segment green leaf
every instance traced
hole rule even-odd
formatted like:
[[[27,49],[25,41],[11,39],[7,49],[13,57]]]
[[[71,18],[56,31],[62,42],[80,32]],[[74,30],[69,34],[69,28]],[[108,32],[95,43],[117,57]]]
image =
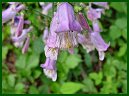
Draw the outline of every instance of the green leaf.
[[[90,73],[89,76],[91,79],[95,80],[95,85],[99,85],[102,81],[103,76],[102,72],[96,73],[92,72],[94,73]]]
[[[39,55],[33,54],[28,58],[28,61],[26,67],[28,69],[34,68],[38,66],[39,62]]]
[[[38,94],[39,92],[37,88],[35,87],[37,86],[30,86],[29,93],[30,94]]]
[[[115,24],[118,28],[123,29],[127,27],[127,18],[118,18],[115,22]]]
[[[14,74],[10,74],[8,77],[8,82],[9,86],[13,87],[15,84],[15,75]]]
[[[127,44],[122,44],[124,45],[120,47],[118,54],[119,57],[121,57],[125,55],[127,50]]]
[[[41,74],[41,70],[35,70],[34,73],[34,78],[37,79]]]
[[[25,90],[25,85],[22,83],[17,83],[15,87],[15,92],[18,94],[23,93]]]
[[[44,51],[44,47],[43,43],[42,38],[40,38],[36,39],[33,43],[33,49],[34,53],[40,54],[41,53]]]
[[[127,28],[126,28],[122,30],[122,35],[127,41]]]
[[[71,82],[68,82],[64,83],[61,87],[60,91],[62,92],[60,93],[67,94],[73,94],[80,90],[84,87],[84,85],[80,83]]]
[[[6,46],[2,46],[2,60],[6,59],[6,54],[7,56],[8,50],[9,48]]]
[[[69,55],[66,60],[66,64],[65,64],[67,67],[68,68],[74,69],[81,61],[80,55],[75,54],[73,55]]]
[[[19,69],[24,69],[26,66],[26,59],[27,55],[20,55],[18,59],[17,57],[16,63],[16,67]]]
[[[110,27],[110,37],[114,40],[120,37],[122,33],[121,31],[117,26],[113,25]]]
[[[84,92],[93,93],[97,93],[97,91],[93,82],[90,78],[86,77],[83,81],[83,82],[85,85],[85,87],[83,89]]]
[[[110,6],[116,10],[116,11],[121,12],[125,12],[125,11],[124,7],[127,6],[127,4],[126,6],[124,2],[122,2],[124,3],[120,2],[115,3],[117,2],[111,2]]]

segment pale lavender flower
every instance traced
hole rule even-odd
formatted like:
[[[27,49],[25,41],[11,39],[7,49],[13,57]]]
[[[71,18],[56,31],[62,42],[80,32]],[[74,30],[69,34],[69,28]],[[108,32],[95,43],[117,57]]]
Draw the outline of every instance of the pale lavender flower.
[[[106,8],[104,9],[109,9],[108,3],[106,2],[92,2],[93,4]]]
[[[27,52],[29,47],[30,41],[30,37],[27,37],[24,45],[22,49],[22,52],[23,54]]]
[[[3,11],[2,12],[2,24],[7,22],[15,17],[17,13],[18,12],[26,7],[24,5],[20,5],[17,7],[14,5],[9,5],[11,6],[7,9]]]
[[[19,15],[19,22],[16,30],[16,34],[15,34],[17,37],[21,35],[22,33],[22,32],[24,25],[24,16],[23,13],[20,17]]]
[[[87,53],[88,53],[94,50],[95,48],[95,47],[92,42],[90,37],[89,34],[85,35],[79,33],[78,36],[78,42],[82,45],[85,50],[86,48]]]
[[[29,29],[23,29],[22,34],[21,35],[17,37],[17,36],[12,37],[12,41],[14,41],[14,45],[17,47],[22,47],[23,43],[27,37],[27,33],[31,31],[32,29],[32,27],[27,28]]]
[[[77,46],[78,42],[77,44],[77,33],[81,31],[82,30],[80,25],[76,19],[75,20],[74,12],[72,6],[68,3],[62,3],[58,6],[57,11],[57,12],[53,19],[55,19],[54,22],[54,24],[55,22],[57,26],[53,26],[56,27],[55,33],[56,31],[57,35],[56,38],[57,36],[56,42],[57,40],[56,44],[56,47],[62,49],[69,49],[75,47],[73,46]]]
[[[87,18],[92,21],[94,21],[100,18],[101,18],[101,14],[103,13],[103,9],[94,9],[90,7],[87,12]]]
[[[43,6],[42,10],[42,14],[47,15],[49,10],[52,9],[52,3],[48,3],[47,5]]]
[[[108,44],[107,45],[101,36],[99,32],[91,32],[90,35],[91,40],[95,47],[99,53],[99,58],[101,61],[104,60],[104,55],[105,57],[104,52],[104,50],[105,52],[108,48],[110,44],[111,43]]]
[[[101,32],[103,30],[100,29],[99,22],[97,20],[92,22],[93,30],[96,32]]]
[[[48,27],[45,27],[42,38],[42,39],[46,44],[49,34],[49,32]]]
[[[52,81],[56,81],[57,79],[56,65],[56,60],[51,60],[50,58],[46,58],[46,60],[44,64],[41,64],[41,66],[43,69],[44,73],[47,77],[52,79]]]
[[[56,48],[48,47],[47,44],[44,48],[45,54],[45,56],[50,58],[52,60],[57,60],[58,53],[59,49]]]

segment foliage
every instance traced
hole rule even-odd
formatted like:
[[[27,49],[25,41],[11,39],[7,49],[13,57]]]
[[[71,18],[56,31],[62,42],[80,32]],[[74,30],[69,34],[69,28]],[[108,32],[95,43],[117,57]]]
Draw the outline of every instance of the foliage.
[[[32,25],[34,26],[30,47],[27,54],[22,54],[20,49],[15,48],[12,43],[10,37],[10,28],[9,24],[5,24],[3,28],[2,37],[2,93],[6,94],[7,93],[13,93],[17,94],[22,93],[36,94],[51,93],[60,93],[64,94],[83,93],[89,93],[87,94],[98,93],[106,94],[111,93],[127,93],[127,3],[121,2],[113,2],[109,3],[110,9],[106,11],[104,16],[103,14],[100,24],[103,31],[101,34],[106,41],[110,41],[110,47],[106,53],[105,60],[102,62],[98,60],[98,56],[97,52],[91,52],[89,56],[86,52],[82,47],[75,48],[75,54],[72,55],[65,51],[62,51],[59,56],[57,63],[58,80],[55,82],[53,82],[45,76],[42,72],[42,68],[40,68],[40,64],[45,62],[44,49],[44,44],[42,40],[42,34],[45,27],[45,22],[43,21],[47,18],[49,23],[52,19],[39,13],[41,10],[40,4],[31,2],[32,3],[25,3],[25,5],[29,6],[28,9],[34,8],[34,10],[25,10],[25,17],[32,21]],[[86,15],[86,9],[82,7],[77,3],[73,3],[75,12],[82,11]],[[52,10],[51,9],[48,16],[52,16]],[[56,6],[54,6],[54,10],[56,10]],[[5,9],[4,5],[2,9]]]

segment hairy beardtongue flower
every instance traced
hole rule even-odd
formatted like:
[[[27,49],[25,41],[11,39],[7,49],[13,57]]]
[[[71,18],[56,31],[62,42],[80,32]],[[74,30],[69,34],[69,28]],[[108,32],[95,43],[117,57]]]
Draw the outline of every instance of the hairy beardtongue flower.
[[[41,64],[41,66],[43,69],[44,73],[47,77],[52,79],[52,81],[56,81],[57,77],[56,66],[56,60],[51,60],[50,58],[46,58],[46,60],[44,64]]]
[[[55,33],[56,31],[57,36],[56,41],[57,41],[56,43],[56,47],[62,49],[70,49],[74,47],[75,45],[76,47],[78,43],[77,42],[77,33],[80,32],[82,31],[80,30],[82,30],[80,25],[76,19],[74,15],[74,11],[72,6],[68,3],[62,3],[57,7],[57,11],[55,19],[57,19],[54,21],[58,24],[55,25],[58,25],[54,27],[56,27]]]
[[[2,24],[6,23],[7,22],[15,17],[17,13],[25,8],[26,7],[22,4],[18,6],[15,5],[17,4],[12,4],[8,7],[10,8],[5,9],[7,10],[2,11]]]
[[[89,52],[93,50],[95,49],[93,48],[96,48],[99,54],[99,60],[102,60],[100,61],[104,60],[104,55],[105,57],[104,50],[105,52],[108,48],[110,44],[111,43],[107,44],[105,43],[99,32],[101,31],[99,25],[98,26],[98,21],[93,21],[93,30],[91,29],[86,20],[82,14],[79,14],[78,17],[79,22],[84,30],[88,30],[88,34],[83,34],[85,35],[81,34],[78,34],[78,41],[83,47],[83,48],[87,50],[87,52]]]

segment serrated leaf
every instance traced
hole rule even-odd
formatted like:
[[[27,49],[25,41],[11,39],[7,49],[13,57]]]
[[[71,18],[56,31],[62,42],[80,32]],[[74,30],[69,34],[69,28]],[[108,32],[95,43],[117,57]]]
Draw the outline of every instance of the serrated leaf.
[[[62,92],[60,93],[67,94],[73,94],[80,90],[84,87],[84,85],[80,83],[71,82],[68,82],[64,83],[61,87],[60,91]]]
[[[100,73],[90,73],[89,76],[91,79],[95,80],[95,85],[99,85],[101,83],[103,76],[102,72],[98,72]]]
[[[127,50],[127,44],[123,44],[123,46],[121,46],[119,50],[118,55],[120,57],[124,56]]]
[[[69,55],[67,58],[65,63],[67,67],[68,68],[72,69],[76,67],[81,61],[81,59],[79,55],[73,54],[75,55]]]
[[[28,62],[27,63],[26,68],[29,69],[37,67],[39,62],[39,55],[34,54],[32,55],[28,58]]]
[[[121,31],[117,26],[113,25],[110,27],[110,37],[114,40],[120,37],[122,33]]]
[[[17,83],[15,87],[15,91],[17,94],[22,93],[25,91],[25,85],[22,83]]]
[[[96,93],[97,91],[93,82],[90,78],[86,77],[83,81],[83,82],[85,85],[85,87],[83,89],[84,92],[92,93]]]

